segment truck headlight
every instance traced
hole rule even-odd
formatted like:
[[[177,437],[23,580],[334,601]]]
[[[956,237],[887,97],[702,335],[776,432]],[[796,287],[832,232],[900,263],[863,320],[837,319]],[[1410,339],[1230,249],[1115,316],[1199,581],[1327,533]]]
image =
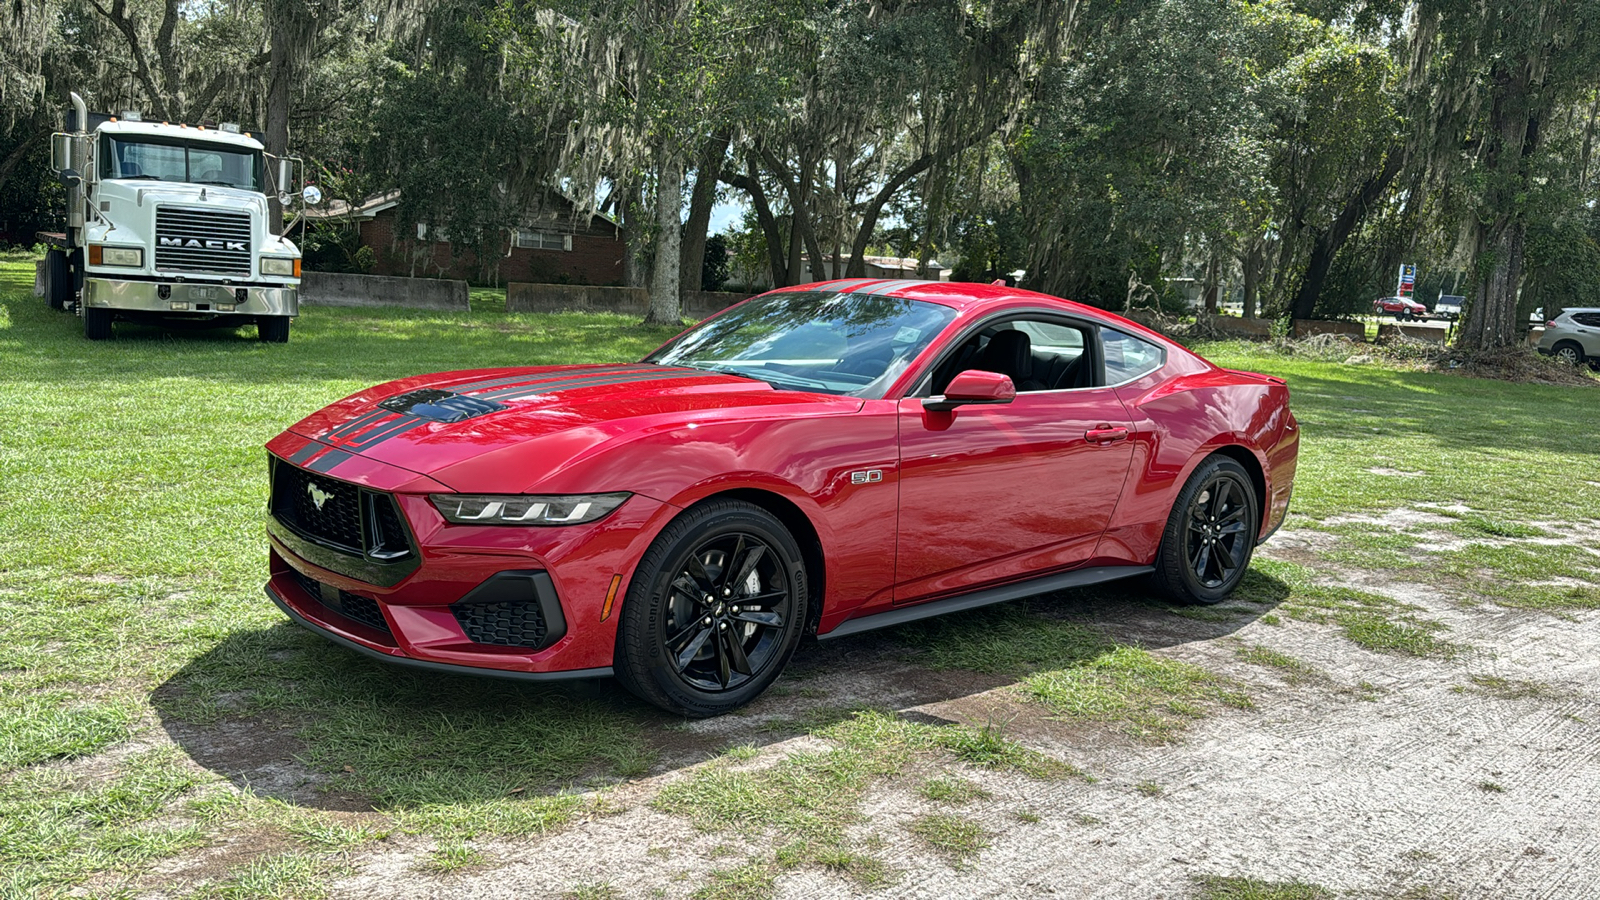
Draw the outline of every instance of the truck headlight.
[[[572,495],[488,495],[432,494],[429,499],[447,521],[457,524],[510,525],[567,525],[593,522],[611,513],[632,495],[625,492]]]
[[[260,261],[260,274],[289,277],[300,277],[301,260],[297,258],[284,258],[262,257]]]
[[[89,247],[89,264],[94,265],[129,267],[142,267],[143,263],[142,248],[115,247],[92,244]]]

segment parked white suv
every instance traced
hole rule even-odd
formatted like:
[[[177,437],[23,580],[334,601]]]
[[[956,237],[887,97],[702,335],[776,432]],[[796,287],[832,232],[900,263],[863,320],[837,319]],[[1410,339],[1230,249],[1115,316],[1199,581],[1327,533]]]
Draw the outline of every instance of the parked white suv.
[[[1545,329],[1537,347],[1540,353],[1553,356],[1575,365],[1587,362],[1594,371],[1600,372],[1600,308],[1575,308],[1566,310],[1554,320],[1546,322]]]

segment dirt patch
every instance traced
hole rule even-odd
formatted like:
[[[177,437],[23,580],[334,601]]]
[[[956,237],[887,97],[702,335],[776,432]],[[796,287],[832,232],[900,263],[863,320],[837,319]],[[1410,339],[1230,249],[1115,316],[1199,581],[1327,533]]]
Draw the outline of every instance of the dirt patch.
[[[168,736],[200,766],[228,779],[239,788],[295,804],[328,811],[367,812],[375,809],[371,800],[338,784],[331,776],[311,769],[302,762],[308,748],[295,734],[297,723],[269,716],[223,720],[209,725],[195,725],[169,718],[164,724]]]

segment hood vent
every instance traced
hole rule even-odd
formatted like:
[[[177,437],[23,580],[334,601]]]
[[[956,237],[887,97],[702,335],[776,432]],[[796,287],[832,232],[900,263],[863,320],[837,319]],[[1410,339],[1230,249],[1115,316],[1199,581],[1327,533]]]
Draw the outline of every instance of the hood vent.
[[[438,389],[421,389],[390,398],[378,404],[381,408],[394,412],[442,422],[458,422],[507,408],[504,404]]]

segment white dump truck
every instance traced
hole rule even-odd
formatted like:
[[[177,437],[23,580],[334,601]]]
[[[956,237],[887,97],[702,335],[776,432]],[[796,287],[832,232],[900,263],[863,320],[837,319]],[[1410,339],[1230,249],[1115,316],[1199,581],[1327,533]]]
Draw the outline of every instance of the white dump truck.
[[[78,313],[89,340],[110,339],[114,320],[155,320],[189,327],[256,325],[262,342],[287,342],[291,319],[298,314],[301,255],[297,245],[270,229],[269,196],[275,194],[281,204],[321,201],[316,186],[304,187],[298,196],[290,193],[293,178],[304,171],[296,159],[271,157],[255,137],[228,123],[216,127],[141,120],[135,112],[115,116],[91,113],[75,92],[65,131],[52,136],[52,164],[67,190],[66,231],[38,236],[48,246],[43,287],[50,306]]]

